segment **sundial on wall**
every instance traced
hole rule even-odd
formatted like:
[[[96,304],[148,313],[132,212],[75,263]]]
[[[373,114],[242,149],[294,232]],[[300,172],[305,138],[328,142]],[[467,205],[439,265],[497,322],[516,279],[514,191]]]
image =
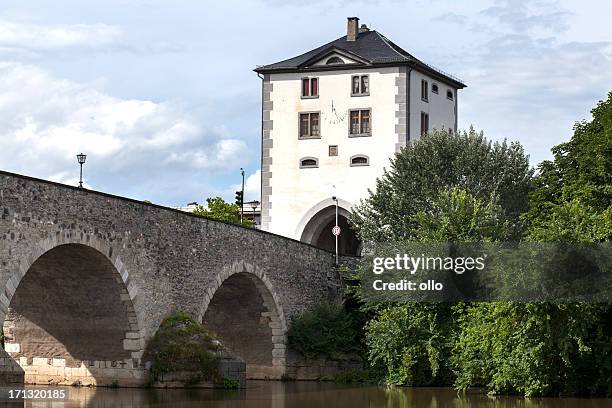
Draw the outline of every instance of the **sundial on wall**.
[[[334,105],[333,99],[331,105],[331,110],[332,114],[328,120],[326,121],[330,124],[337,124],[343,122],[346,118],[346,112],[339,114]]]

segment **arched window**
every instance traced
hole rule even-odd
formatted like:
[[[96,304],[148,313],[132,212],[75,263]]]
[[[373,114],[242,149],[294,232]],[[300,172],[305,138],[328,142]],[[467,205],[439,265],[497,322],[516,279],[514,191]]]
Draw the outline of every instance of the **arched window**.
[[[432,89],[432,93],[438,94],[439,90],[439,89],[437,84],[432,84],[431,91]]]
[[[368,166],[369,164],[369,160],[368,156],[362,155],[356,155],[351,157],[350,162],[350,166]]]
[[[317,168],[318,166],[318,161],[316,158],[310,157],[307,157],[300,159],[300,168]]]
[[[333,56],[326,61],[326,65],[333,65],[340,64],[344,64],[344,61],[340,58],[336,56]]]
[[[452,90],[448,89],[450,90],[447,90],[447,94],[446,95],[449,100],[453,100],[454,95]]]

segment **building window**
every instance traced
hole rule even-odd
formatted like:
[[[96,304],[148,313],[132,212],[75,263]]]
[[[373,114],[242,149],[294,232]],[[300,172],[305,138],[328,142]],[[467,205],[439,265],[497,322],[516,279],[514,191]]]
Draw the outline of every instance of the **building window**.
[[[448,131],[449,135],[453,135],[453,128],[451,128],[449,127]]]
[[[426,80],[422,80],[421,87],[421,96],[422,100],[427,102],[428,100],[428,83]]]
[[[362,109],[360,110],[351,110],[350,113],[349,134],[352,136],[367,136],[371,135],[371,109]]]
[[[368,156],[364,155],[356,155],[350,158],[350,165],[351,167],[362,166],[368,166],[369,164],[369,160]]]
[[[311,112],[309,113],[299,113],[299,138],[320,138],[320,113],[316,112]]]
[[[356,75],[352,77],[351,94],[353,96],[365,96],[369,95],[369,75]]]
[[[318,78],[302,78],[302,98],[314,98],[318,97]]]
[[[329,145],[329,156],[338,156],[338,146],[336,145]]]
[[[312,157],[306,157],[301,159],[300,160],[300,168],[318,168],[318,161],[316,158]]]
[[[429,131],[429,117],[428,113],[422,112],[421,113],[421,134],[422,136],[427,134]]]
[[[333,56],[326,61],[326,65],[333,65],[344,64],[344,61],[340,58],[336,56]]]
[[[452,100],[453,100],[454,96],[454,94],[452,90],[447,90],[447,99]]]
[[[432,93],[438,94],[439,90],[438,85],[436,84],[432,84],[432,85],[431,89]]]

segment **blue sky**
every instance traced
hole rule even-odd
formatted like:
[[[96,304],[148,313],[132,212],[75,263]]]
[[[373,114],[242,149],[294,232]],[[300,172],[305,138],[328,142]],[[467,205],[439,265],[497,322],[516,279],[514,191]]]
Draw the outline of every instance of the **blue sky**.
[[[248,176],[246,199],[258,198],[258,181],[260,130],[260,80],[252,70],[255,66],[294,56],[345,34],[346,17],[354,15],[424,61],[462,78],[469,86],[459,93],[459,127],[465,128],[472,124],[493,139],[519,140],[526,148],[533,164],[550,157],[549,148],[570,138],[573,121],[589,117],[589,110],[612,89],[612,2],[509,0],[457,2],[449,0],[304,2],[275,0],[210,2],[196,1],[111,0],[99,1],[3,1],[0,17],[0,169],[76,185],[78,175],[75,154],[82,151],[89,155],[85,168],[86,184],[94,189],[168,205],[179,205],[217,195],[233,200],[233,192],[240,181],[239,168],[244,167]]]

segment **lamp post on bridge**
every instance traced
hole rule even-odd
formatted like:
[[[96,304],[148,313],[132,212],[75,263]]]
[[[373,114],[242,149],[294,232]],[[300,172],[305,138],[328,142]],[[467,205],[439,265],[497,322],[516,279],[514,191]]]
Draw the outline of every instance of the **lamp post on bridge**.
[[[83,183],[82,179],[83,171],[83,164],[85,163],[87,155],[86,155],[82,153],[76,155],[78,164],[79,162],[80,168],[80,173],[79,184],[79,188],[83,188]]]

